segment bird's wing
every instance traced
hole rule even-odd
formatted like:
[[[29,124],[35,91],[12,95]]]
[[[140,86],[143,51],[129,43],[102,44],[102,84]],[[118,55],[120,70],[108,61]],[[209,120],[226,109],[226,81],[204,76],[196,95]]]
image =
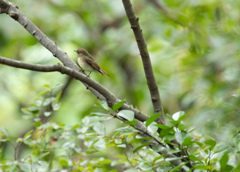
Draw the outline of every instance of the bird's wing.
[[[90,56],[92,58],[90,59],[86,57],[84,59],[87,63],[100,73],[102,73],[101,70],[101,69],[98,64],[94,61],[94,59]]]
[[[93,60],[95,59],[86,51],[82,53],[84,54],[84,55],[92,59]]]

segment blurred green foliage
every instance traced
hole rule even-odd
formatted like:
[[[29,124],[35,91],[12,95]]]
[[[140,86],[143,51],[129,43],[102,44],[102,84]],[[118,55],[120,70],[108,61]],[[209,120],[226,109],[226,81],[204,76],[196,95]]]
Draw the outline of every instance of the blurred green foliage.
[[[173,114],[178,111],[185,111],[185,125],[173,124],[181,127],[178,132],[174,131],[172,126],[165,129],[161,135],[167,143],[172,136],[165,135],[168,131],[177,132],[173,136],[181,143],[186,146],[197,143],[204,150],[199,158],[192,153],[191,158],[196,161],[202,162],[202,158],[211,155],[217,159],[213,163],[223,171],[231,171],[230,165],[237,167],[236,162],[239,162],[239,133],[240,119],[239,115],[240,91],[239,87],[240,70],[239,35],[240,2],[236,1],[214,0],[188,0],[184,1],[174,0],[161,2],[163,7],[167,9],[168,13],[162,11],[148,1],[140,1],[134,0],[133,6],[142,28],[149,50],[155,75],[159,88],[164,109],[167,114]],[[73,0],[29,0],[25,1],[17,0],[15,2],[23,13],[50,38],[54,41],[75,61],[77,57],[73,50],[82,47],[88,50],[104,70],[112,76],[108,78],[95,73],[90,76],[99,82],[119,97],[143,112],[152,115],[153,111],[138,49],[121,1],[109,1],[105,0],[95,1]],[[67,81],[68,77],[57,73],[42,73],[13,68],[0,64],[0,119],[1,133],[9,133],[6,137],[16,146],[14,141],[18,138],[24,138],[20,141],[25,143],[29,136],[25,133],[35,127],[43,126],[35,121],[26,120],[26,115],[21,109],[29,111],[29,105],[33,104],[40,109],[37,102],[45,100],[44,96],[55,97]],[[73,138],[84,131],[75,132],[75,130],[84,130],[81,120],[87,120],[89,114],[104,111],[96,98],[79,82],[72,80],[59,104],[59,109],[55,111],[49,125],[44,127],[59,136],[61,132],[66,133],[68,141],[61,141],[62,149],[70,148],[74,150]],[[59,62],[18,23],[5,14],[0,14],[0,55],[5,57],[38,64],[51,64]],[[90,169],[77,169],[89,171],[93,170],[98,171],[110,169],[110,160],[117,165],[122,163],[130,166],[122,148],[121,133],[115,141],[111,140],[107,145],[114,152],[122,153],[115,162],[111,154],[103,158],[82,161],[81,167],[89,167],[97,162],[102,163],[98,168]],[[44,152],[44,143],[38,143],[31,141],[27,146],[36,148],[34,154],[45,160],[34,165],[50,168],[47,162],[53,152]],[[14,159],[14,148],[8,144],[0,143],[0,160],[8,163]],[[106,132],[102,127],[102,120],[98,124],[98,129],[93,129],[97,134],[100,128],[100,134],[111,135],[115,129],[124,124],[112,118],[106,127]],[[103,148],[107,140],[99,139],[99,147],[94,147],[92,143],[88,143],[88,151],[104,150],[99,156],[107,155],[107,150]],[[138,163],[143,171],[149,170],[153,164],[147,164],[147,158],[139,162],[135,159],[135,155],[131,155],[134,163]],[[58,156],[61,168],[66,168],[72,164],[63,152],[64,156]],[[157,157],[146,148],[141,156],[149,155],[152,160]],[[198,165],[198,169],[211,170],[212,166]],[[23,163],[17,167],[24,171],[30,167]],[[193,135],[189,136],[189,130],[185,131],[188,126],[194,127]],[[87,155],[80,155],[74,163],[89,156]],[[49,90],[60,84],[52,95]],[[135,135],[133,130],[126,136],[130,138]],[[212,151],[224,151],[226,153],[213,154]],[[194,142],[191,138],[196,136],[196,140],[200,139],[199,143]],[[119,145],[119,151],[112,143]],[[75,129],[67,128],[76,125]],[[210,138],[202,138],[203,134]],[[28,149],[23,155],[29,154]],[[46,94],[40,94],[48,89]],[[200,148],[194,149],[199,153]],[[5,135],[0,137],[5,140]],[[49,143],[54,142],[49,138]],[[30,157],[29,162],[34,161]],[[153,162],[159,162],[156,158]],[[204,162],[208,165],[208,159]],[[171,166],[166,166],[167,170]],[[91,135],[87,137],[95,137]]]

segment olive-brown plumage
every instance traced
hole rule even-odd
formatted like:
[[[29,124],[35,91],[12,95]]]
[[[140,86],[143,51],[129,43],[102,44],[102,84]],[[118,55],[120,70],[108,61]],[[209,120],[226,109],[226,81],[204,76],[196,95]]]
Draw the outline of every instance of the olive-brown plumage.
[[[82,69],[86,71],[90,71],[90,76],[91,72],[96,72],[110,76],[109,74],[104,71],[104,70],[99,67],[99,66],[93,58],[85,49],[81,48],[80,48],[76,50],[74,50],[78,55],[78,63]]]

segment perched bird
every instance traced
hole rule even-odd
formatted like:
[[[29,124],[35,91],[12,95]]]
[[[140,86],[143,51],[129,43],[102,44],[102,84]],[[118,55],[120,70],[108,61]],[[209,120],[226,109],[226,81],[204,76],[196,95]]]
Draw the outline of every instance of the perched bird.
[[[74,50],[78,55],[78,63],[83,70],[91,72],[89,73],[88,77],[91,73],[92,72],[96,72],[110,76],[109,74],[104,71],[104,70],[99,67],[99,66],[93,58],[85,49],[81,48],[80,48],[76,50]]]

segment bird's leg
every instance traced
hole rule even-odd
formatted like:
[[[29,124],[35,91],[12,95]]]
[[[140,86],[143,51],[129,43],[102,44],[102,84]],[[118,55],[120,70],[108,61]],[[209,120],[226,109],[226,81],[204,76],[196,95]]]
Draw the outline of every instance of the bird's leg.
[[[91,72],[86,76],[90,77]]]

